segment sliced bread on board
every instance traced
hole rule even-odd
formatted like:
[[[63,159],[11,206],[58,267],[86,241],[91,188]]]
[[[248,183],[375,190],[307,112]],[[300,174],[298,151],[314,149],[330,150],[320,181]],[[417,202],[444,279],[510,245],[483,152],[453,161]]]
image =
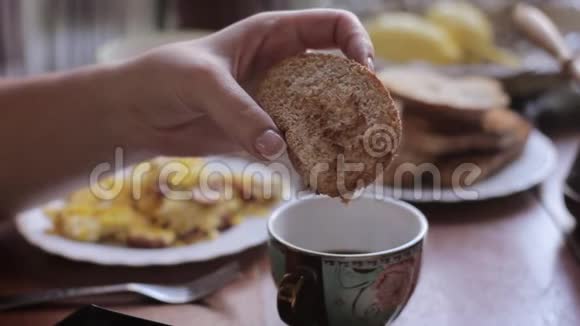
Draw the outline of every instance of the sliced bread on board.
[[[434,121],[440,121],[439,125],[444,128],[468,128],[472,125],[481,123],[485,111],[495,108],[504,108],[509,106],[509,96],[504,92],[500,83],[494,79],[483,77],[467,77],[453,78],[428,70],[413,68],[389,68],[380,72],[379,77],[394,97],[401,100],[409,114],[418,114],[425,116]]]
[[[508,109],[490,109],[483,115],[481,123],[462,133],[447,133],[433,126],[433,123],[426,118],[404,112],[403,117],[403,123],[405,127],[405,131],[403,137],[405,146],[410,147],[416,152],[431,156],[438,156],[442,155],[455,154],[472,151],[492,151],[506,149],[516,145],[519,140],[518,135],[523,132],[527,132],[529,128],[529,124],[525,123],[519,115]]]
[[[384,179],[385,184],[397,187],[410,188],[439,185],[443,187],[466,186],[482,180],[494,174],[518,157],[524,148],[532,128],[528,122],[514,113],[506,109],[490,110],[486,119],[490,133],[495,132],[501,132],[508,135],[504,146],[493,149],[480,147],[467,146],[461,151],[454,151],[450,143],[444,144],[447,150],[436,153],[425,151],[425,145],[417,142],[416,136],[410,126],[406,127],[402,143],[398,156],[385,172]],[[473,178],[466,177],[473,171]]]

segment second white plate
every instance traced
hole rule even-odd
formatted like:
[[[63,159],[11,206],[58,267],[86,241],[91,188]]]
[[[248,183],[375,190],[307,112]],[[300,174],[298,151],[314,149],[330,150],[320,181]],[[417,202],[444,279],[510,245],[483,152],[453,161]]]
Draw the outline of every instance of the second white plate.
[[[486,179],[471,186],[460,189],[443,188],[438,190],[433,188],[417,189],[410,189],[386,187],[376,187],[372,186],[365,191],[375,192],[378,196],[392,197],[412,202],[445,202],[449,203],[467,201],[483,200],[502,197],[521,192],[539,184],[549,176],[554,170],[557,157],[557,153],[551,141],[539,131],[534,130],[531,134],[521,156],[497,173]]]

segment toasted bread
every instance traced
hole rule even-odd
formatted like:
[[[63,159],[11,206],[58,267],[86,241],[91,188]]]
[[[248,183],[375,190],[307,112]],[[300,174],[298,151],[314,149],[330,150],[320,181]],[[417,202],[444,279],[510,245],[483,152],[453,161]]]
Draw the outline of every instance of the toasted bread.
[[[364,66],[345,58],[324,54],[304,54],[284,60],[269,70],[259,86],[255,98],[261,106],[272,118],[286,139],[290,160],[307,185],[316,192],[345,199],[354,191],[373,182],[381,172],[377,165],[387,166],[391,161],[400,141],[401,133],[401,122],[399,112],[389,94],[378,78]],[[375,151],[373,147],[375,139],[369,138],[385,136],[384,148]],[[355,171],[348,171],[351,167],[345,167],[343,163],[361,163]]]
[[[382,71],[379,76],[384,85],[389,89],[394,97],[403,100],[406,110],[412,113],[416,111],[423,116],[427,116],[431,119],[439,119],[450,120],[452,126],[457,123],[479,123],[487,110],[495,108],[506,108],[509,104],[509,97],[503,90],[501,84],[494,79],[482,77],[468,77],[454,78],[426,70],[411,68],[389,68]]]
[[[441,128],[435,123],[424,118],[404,112],[403,117],[405,128],[403,137],[405,145],[412,147],[415,151],[431,156],[436,156],[461,153],[469,151],[490,151],[506,149],[516,145],[518,141],[517,133],[527,132],[529,128],[528,124],[523,122],[521,118],[515,113],[510,110],[504,109],[490,109],[484,114],[482,120],[479,124],[475,125],[461,133],[457,132],[447,132]]]
[[[452,147],[448,147],[449,152],[442,151],[436,154],[425,150],[424,145],[420,145],[411,131],[403,136],[403,141],[399,155],[386,171],[384,177],[385,184],[408,188],[429,185],[440,185],[444,187],[471,185],[492,175],[517,158],[521,153],[525,146],[531,127],[527,122],[516,114],[507,110],[491,110],[486,119],[488,131],[505,132],[509,131],[509,142],[500,148],[493,149],[475,148],[464,148],[464,151],[452,151]],[[475,172],[471,180],[462,180],[470,170]],[[439,180],[433,175],[439,175]]]
[[[470,186],[496,173],[519,156],[524,148],[525,143],[502,150],[493,152],[476,152],[430,159],[425,157],[417,156],[413,156],[411,152],[399,155],[386,172],[384,176],[386,184],[404,188],[410,188],[430,186],[435,186],[439,185],[444,188],[449,188],[455,186]]]

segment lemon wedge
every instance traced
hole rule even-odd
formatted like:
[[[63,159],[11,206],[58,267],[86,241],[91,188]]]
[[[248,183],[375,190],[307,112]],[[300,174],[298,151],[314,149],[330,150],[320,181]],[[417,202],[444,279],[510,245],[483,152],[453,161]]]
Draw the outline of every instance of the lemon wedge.
[[[419,16],[413,14],[400,12],[393,12],[380,15],[367,24],[367,29],[375,47],[376,55],[381,58],[392,61],[400,62],[419,61],[425,61],[437,64],[447,64],[456,63],[460,61],[463,56],[459,47],[446,31],[437,25],[430,22]]]
[[[491,23],[485,14],[478,8],[470,4],[462,2],[439,2],[430,7],[426,14],[426,18],[432,23],[445,30],[453,39],[461,49],[463,53],[464,61],[474,62],[481,61],[488,61],[505,65],[514,66],[518,64],[517,57],[509,51],[495,47],[494,37]]]

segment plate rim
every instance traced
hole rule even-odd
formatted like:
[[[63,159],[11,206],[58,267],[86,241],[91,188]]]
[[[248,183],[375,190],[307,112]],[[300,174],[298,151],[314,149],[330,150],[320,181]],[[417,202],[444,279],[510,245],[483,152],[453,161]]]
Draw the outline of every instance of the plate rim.
[[[126,266],[135,267],[158,266],[167,266],[206,261],[225,256],[234,255],[262,244],[268,240],[267,227],[267,217],[250,217],[230,230],[240,227],[245,223],[252,223],[257,225],[246,227],[263,228],[263,233],[253,233],[251,237],[246,237],[247,241],[234,248],[230,247],[216,250],[212,253],[192,256],[180,255],[181,251],[186,251],[201,244],[214,245],[216,241],[220,241],[224,235],[220,235],[216,239],[190,244],[185,246],[149,249],[126,247],[100,243],[82,242],[55,235],[41,234],[32,230],[27,225],[30,219],[35,219],[41,217],[48,220],[47,216],[42,211],[43,207],[37,207],[18,213],[15,219],[16,228],[21,236],[31,245],[51,254],[76,261],[108,266]],[[84,250],[78,251],[79,247],[92,247],[93,249],[107,251],[111,250],[117,251],[117,255],[124,253],[149,253],[148,257],[126,255],[127,259],[122,261],[118,260],[115,255],[110,256],[104,255],[81,255]],[[53,237],[57,241],[67,244],[68,250],[61,250],[52,242],[47,242],[45,237]],[[61,200],[57,200],[49,203],[63,202]]]
[[[157,266],[166,266],[206,261],[225,256],[234,255],[262,244],[268,240],[267,221],[271,212],[287,201],[283,199],[271,208],[267,214],[263,216],[249,215],[242,223],[231,228],[216,238],[194,243],[184,246],[148,249],[119,246],[108,244],[77,241],[56,235],[46,234],[46,230],[38,231],[28,225],[31,219],[45,218],[36,222],[39,229],[49,223],[49,218],[43,211],[44,207],[64,204],[64,198],[59,198],[22,211],[15,215],[14,222],[18,233],[31,245],[51,254],[75,261],[111,266],[127,266],[134,267]],[[244,227],[254,231],[248,234],[243,243],[237,242],[235,246],[231,245],[218,249],[214,249],[205,253],[188,256],[181,254],[197,246],[204,245],[214,246],[225,238],[229,232],[243,232],[238,229]],[[206,157],[205,159],[228,164],[234,169],[239,169],[242,163],[244,168],[255,162],[239,155],[216,155]],[[95,250],[118,250],[114,255],[82,255],[92,247]],[[288,179],[289,192],[294,192],[294,187]],[[126,257],[122,260],[117,257],[124,252]],[[54,241],[46,241],[46,237],[54,237]],[[125,173],[125,168],[114,173]],[[131,252],[141,254],[131,257]],[[142,253],[148,253],[148,257],[142,257]],[[62,251],[62,246],[68,248]],[[261,232],[255,232],[258,228]]]
[[[400,191],[400,196],[390,196],[397,199],[415,203],[449,203],[476,202],[505,197],[525,191],[541,183],[552,174],[556,166],[557,156],[557,151],[552,141],[540,131],[534,128],[531,133],[527,141],[526,146],[530,146],[533,137],[537,143],[542,143],[546,152],[543,167],[538,173],[531,175],[528,182],[512,187],[507,187],[502,190],[499,190],[493,193],[486,193],[475,198],[461,198],[445,189],[441,189],[441,195],[439,199],[433,199],[432,196],[422,196],[418,199],[407,194],[413,190],[401,188],[396,188],[389,186],[382,186],[383,190],[387,190],[390,195],[396,191]],[[509,164],[515,164],[517,159]]]

